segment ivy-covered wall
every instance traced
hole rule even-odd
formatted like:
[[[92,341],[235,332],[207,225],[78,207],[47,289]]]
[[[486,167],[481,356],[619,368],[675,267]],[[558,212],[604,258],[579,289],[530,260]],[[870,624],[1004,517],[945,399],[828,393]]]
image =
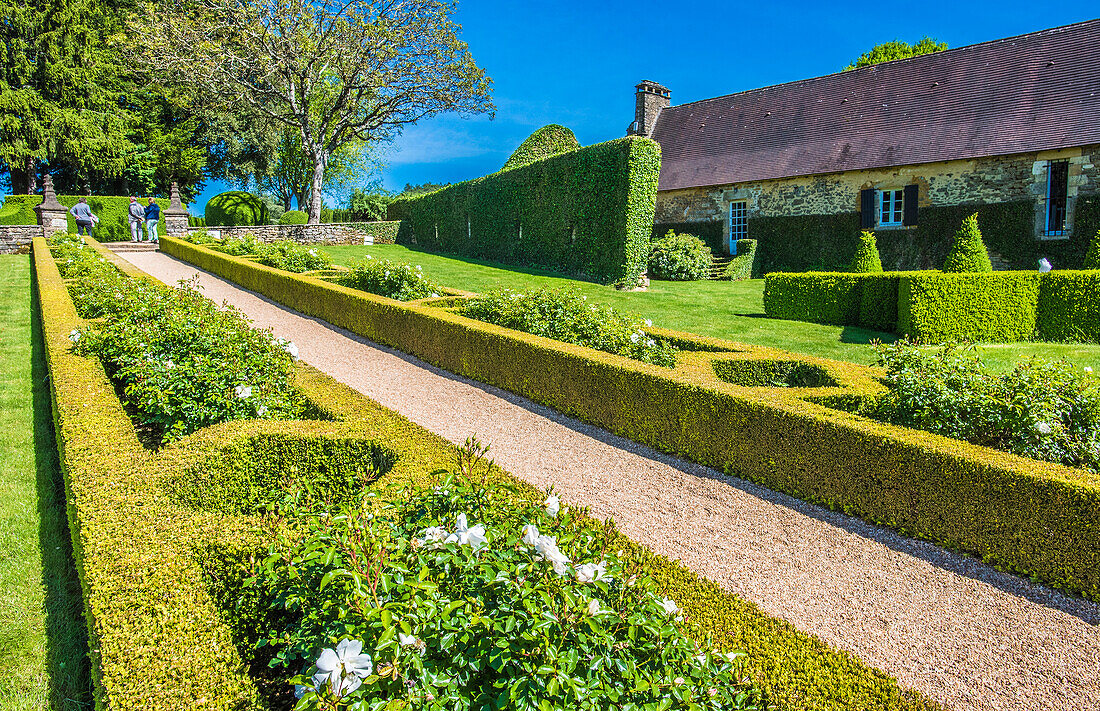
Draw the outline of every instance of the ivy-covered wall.
[[[402,220],[397,242],[449,253],[519,265],[543,267],[603,283],[634,284],[646,268],[660,165],[659,144],[645,138],[629,137],[557,155],[419,196],[398,198],[389,206],[389,220]]]

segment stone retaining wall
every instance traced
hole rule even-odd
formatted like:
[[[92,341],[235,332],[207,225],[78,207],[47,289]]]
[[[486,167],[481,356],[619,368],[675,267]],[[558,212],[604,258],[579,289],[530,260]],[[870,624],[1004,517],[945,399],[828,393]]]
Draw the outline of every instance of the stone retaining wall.
[[[330,223],[311,225],[268,225],[256,226],[188,228],[188,234],[204,230],[211,236],[223,237],[252,235],[264,242],[285,240],[306,244],[394,244],[400,221],[381,221],[383,222]]]
[[[29,246],[34,238],[43,235],[43,228],[38,225],[1,225],[0,230],[0,254],[9,254],[17,251],[24,246]]]

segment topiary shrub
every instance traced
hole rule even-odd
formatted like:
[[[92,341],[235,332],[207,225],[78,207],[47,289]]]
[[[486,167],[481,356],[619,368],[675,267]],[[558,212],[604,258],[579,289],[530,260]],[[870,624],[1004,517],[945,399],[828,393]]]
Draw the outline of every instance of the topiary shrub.
[[[864,230],[861,234],[854,259],[850,271],[854,273],[878,273],[883,272],[881,260],[877,246],[875,233]]]
[[[538,160],[562,153],[579,149],[580,145],[572,131],[566,127],[556,124],[550,124],[537,130],[522,143],[511,156],[501,170],[507,170],[529,164]]]
[[[286,225],[296,225],[307,224],[308,220],[308,215],[304,211],[296,210],[292,210],[284,213],[279,220],[279,224]]]
[[[992,265],[978,225],[976,212],[966,218],[955,235],[954,243],[946,258],[943,268],[943,272],[992,272]]]
[[[249,226],[267,224],[267,212],[264,203],[256,196],[244,191],[228,191],[215,196],[208,201],[205,210],[206,226]]]
[[[706,279],[712,263],[712,253],[705,243],[697,237],[689,234],[677,234],[671,231],[665,237],[655,242],[651,246],[648,264],[648,273],[651,278],[682,281]]]
[[[1100,269],[1100,231],[1099,229],[1092,239],[1085,257],[1083,267],[1085,269]]]

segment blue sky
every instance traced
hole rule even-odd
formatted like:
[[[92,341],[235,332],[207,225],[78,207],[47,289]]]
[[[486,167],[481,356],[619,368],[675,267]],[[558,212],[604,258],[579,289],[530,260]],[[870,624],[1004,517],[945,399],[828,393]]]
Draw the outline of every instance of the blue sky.
[[[499,169],[517,145],[537,128],[550,122],[569,126],[584,145],[622,137],[633,117],[635,83],[652,78],[670,88],[673,105],[839,71],[874,44],[896,39],[914,42],[927,35],[956,47],[1091,19],[1100,13],[1087,2],[957,2],[835,4],[797,0],[753,7],[734,3],[711,4],[638,0],[532,2],[499,0],[460,0],[457,19],[475,60],[493,80],[496,118],[440,116],[408,128],[386,152],[383,185],[397,191],[407,183],[454,182],[478,177]],[[212,182],[191,208],[199,214],[207,199],[225,187]]]

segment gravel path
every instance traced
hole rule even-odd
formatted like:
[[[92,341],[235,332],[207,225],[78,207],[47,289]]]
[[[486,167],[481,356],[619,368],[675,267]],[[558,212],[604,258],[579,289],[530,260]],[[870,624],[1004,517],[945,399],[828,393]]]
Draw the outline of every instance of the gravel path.
[[[497,463],[540,488],[555,485],[565,502],[588,505],[596,517],[613,516],[625,534],[692,569],[833,646],[844,649],[952,709],[992,711],[1050,709],[1078,711],[1100,708],[1100,606],[996,571],[982,563],[654,451],[495,388],[461,378],[284,307],[203,272],[200,279],[206,297],[235,304],[257,323],[298,344],[302,359],[384,405],[457,444],[473,433],[490,444]],[[123,255],[145,271],[170,284],[198,273],[193,266],[158,253]]]

